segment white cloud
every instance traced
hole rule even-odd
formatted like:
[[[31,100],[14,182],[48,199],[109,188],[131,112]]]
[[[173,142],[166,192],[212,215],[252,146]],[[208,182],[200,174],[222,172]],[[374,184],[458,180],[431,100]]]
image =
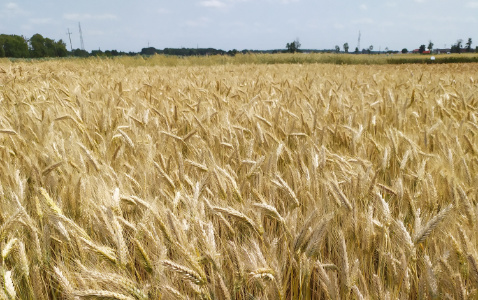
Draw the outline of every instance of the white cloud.
[[[172,12],[169,10],[164,8],[160,8],[156,11],[160,14],[169,14]]]
[[[334,23],[333,27],[336,29],[341,29],[345,28],[345,25],[342,23]]]
[[[82,20],[115,20],[119,18],[115,15],[111,14],[97,14],[93,15],[91,14],[87,14],[70,13],[68,14],[64,14],[63,17],[64,19],[69,20],[77,21]]]
[[[30,25],[24,24],[20,27],[20,28],[25,31],[30,31],[34,29],[34,27]]]
[[[368,9],[368,8],[366,4],[362,4],[359,6],[360,10],[364,11]]]
[[[90,36],[101,36],[105,35],[105,32],[101,30],[89,30],[87,32],[89,37]]]
[[[217,8],[221,8],[226,6],[227,5],[223,2],[218,0],[205,0],[207,1],[202,1],[198,4],[205,7]]]
[[[250,2],[254,2],[251,0],[203,0],[198,3],[200,6],[212,8],[220,8],[229,7],[236,4]],[[283,4],[297,3],[301,0],[262,0],[264,1],[275,4],[279,2]],[[258,1],[260,0],[255,0]]]
[[[185,22],[186,25],[190,27],[207,27],[207,25],[212,21],[208,18],[206,17],[202,17],[194,20],[189,20]]]
[[[360,19],[352,20],[351,24],[373,24],[375,23],[373,19],[369,18],[362,18]]]
[[[466,6],[466,7],[471,8],[478,8],[478,1],[471,1],[467,3]]]
[[[54,20],[50,18],[34,18],[29,20],[30,23],[39,25],[44,24],[53,24],[54,22]]]
[[[4,3],[2,11],[1,9],[0,11],[0,15],[11,16],[20,15],[24,15],[28,13],[24,10],[17,4],[13,2],[9,2],[5,4]]]
[[[9,10],[14,10],[19,9],[19,7],[16,3],[10,2],[5,4],[5,8]]]

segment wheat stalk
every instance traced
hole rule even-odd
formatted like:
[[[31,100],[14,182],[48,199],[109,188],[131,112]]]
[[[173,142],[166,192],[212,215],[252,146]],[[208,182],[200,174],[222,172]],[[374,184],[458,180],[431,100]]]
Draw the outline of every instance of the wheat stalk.
[[[195,284],[200,286],[205,284],[206,280],[199,275],[199,274],[192,270],[188,268],[168,260],[164,260],[160,262],[173,271],[177,273],[182,277],[189,280],[190,281]]]
[[[107,299],[128,300],[134,300],[135,298],[130,296],[119,293],[106,290],[75,290],[73,294],[78,297],[83,298],[88,298]]]
[[[353,56],[338,54],[239,54],[235,56],[179,57],[172,55],[29,61],[0,61],[0,256],[0,299],[90,298],[119,299],[250,299],[347,299],[472,298],[476,295],[478,273],[476,260],[477,228],[476,186],[478,128],[476,70],[475,64],[381,64],[423,59],[415,56]],[[464,58],[474,59],[470,52]]]
[[[451,210],[453,206],[450,204],[442,210],[434,217],[427,222],[414,236],[413,240],[414,244],[419,244],[423,242],[430,234],[434,229],[446,216]]]
[[[230,216],[239,221],[247,225],[257,233],[258,233],[260,236],[261,232],[260,228],[256,225],[254,221],[244,214],[232,208],[228,207],[225,208],[221,207],[213,206],[212,209],[214,212],[225,214],[226,216]]]

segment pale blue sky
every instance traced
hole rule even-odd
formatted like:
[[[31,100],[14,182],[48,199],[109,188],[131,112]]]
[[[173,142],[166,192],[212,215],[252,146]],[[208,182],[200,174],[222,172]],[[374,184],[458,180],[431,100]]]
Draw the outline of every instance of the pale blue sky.
[[[437,47],[449,47],[459,39],[467,40],[470,36],[478,45],[478,0],[365,0],[359,1],[341,0],[206,0],[160,1],[144,0],[131,1],[111,0],[49,0],[2,0],[0,4],[0,33],[24,35],[29,38],[36,33],[58,40],[62,38],[70,49],[67,32],[70,28],[73,48],[80,48],[77,22],[81,22],[85,49],[89,51],[96,49],[138,52],[149,45],[161,49],[168,47],[211,47],[225,50],[236,49],[280,49],[298,37],[304,49],[331,49],[348,41],[351,49],[356,48],[359,30],[361,31],[361,49],[373,45],[375,50],[388,48],[398,50],[404,48],[413,49],[432,40]]]

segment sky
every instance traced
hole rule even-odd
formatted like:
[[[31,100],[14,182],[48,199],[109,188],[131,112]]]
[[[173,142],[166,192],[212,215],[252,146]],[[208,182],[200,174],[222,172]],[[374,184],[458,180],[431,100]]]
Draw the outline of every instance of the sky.
[[[450,47],[460,38],[465,42],[471,37],[478,45],[478,0],[293,0],[172,0],[166,1],[138,0],[134,1],[114,0],[42,0],[1,0],[0,5],[0,33],[22,35],[28,38],[37,33],[55,40],[62,39],[70,50],[68,29],[72,32],[71,41],[74,49],[80,48],[79,21],[81,26],[85,50],[111,50],[139,52],[148,46],[158,48],[214,48],[226,50],[260,49],[284,49],[287,43],[299,39],[303,49],[333,49],[337,44],[341,49],[347,41],[352,52],[358,44],[359,31],[361,35],[360,48],[368,48],[371,44],[374,50],[400,50],[404,48],[411,50],[431,41],[439,48]]]

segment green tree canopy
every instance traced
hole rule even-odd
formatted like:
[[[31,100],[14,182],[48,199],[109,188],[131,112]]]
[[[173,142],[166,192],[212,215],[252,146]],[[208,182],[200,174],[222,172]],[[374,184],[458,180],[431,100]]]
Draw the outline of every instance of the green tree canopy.
[[[349,49],[349,45],[346,41],[346,44],[345,42],[343,46],[345,53],[348,53]]]
[[[54,43],[56,56],[61,57],[65,57],[68,55],[68,51],[66,47],[66,43],[61,39]]]
[[[301,51],[298,49],[302,46],[301,45],[298,39],[297,39],[291,43],[288,43],[286,44],[287,52],[293,53]]]
[[[454,44],[451,48],[451,52],[454,53],[461,53],[463,40],[462,39],[458,39],[460,40],[457,40],[456,44]]]
[[[468,38],[468,42],[466,44],[466,48],[467,52],[471,52],[472,38]]]
[[[84,50],[77,48],[72,51],[73,56],[80,57],[88,57],[89,55],[89,53],[85,50]]]
[[[36,34],[31,37],[29,41],[30,45],[30,56],[35,58],[48,57],[63,57],[67,56],[68,52],[66,48],[66,44],[60,39],[60,40],[56,42],[49,38],[44,38],[41,34]]]
[[[370,54],[372,51],[374,47],[372,46],[374,45],[370,45],[368,49],[367,50],[368,53]]]
[[[4,57],[24,58],[29,57],[29,52],[28,45],[26,40],[23,36],[13,35],[8,35],[2,34],[0,37],[0,47],[2,47],[4,51]]]
[[[0,57],[26,58],[31,57],[37,58],[44,57],[62,57],[67,56],[68,52],[66,48],[66,44],[60,39],[58,42],[48,38],[44,38],[42,35],[38,34],[33,35],[28,41],[24,36],[0,34]]]
[[[30,56],[33,57],[38,58],[47,56],[47,50],[45,44],[45,40],[43,36],[39,34],[34,34],[30,39],[30,47],[31,45]]]

